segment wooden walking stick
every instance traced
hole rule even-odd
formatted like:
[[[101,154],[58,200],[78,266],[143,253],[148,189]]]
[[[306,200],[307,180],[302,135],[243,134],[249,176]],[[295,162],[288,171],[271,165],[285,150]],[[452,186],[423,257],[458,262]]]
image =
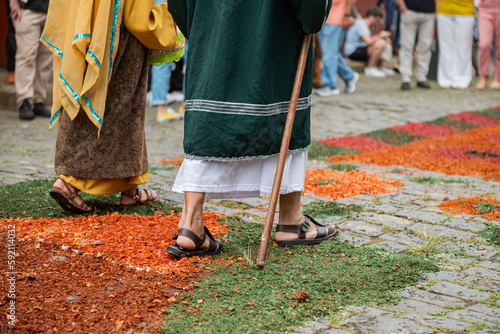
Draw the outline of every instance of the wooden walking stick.
[[[309,47],[311,39],[311,34],[306,34],[303,39],[300,55],[295,78],[284,131],[274,180],[263,233],[261,238],[261,242],[256,265],[262,268],[264,266],[271,232],[275,214],[278,199],[289,145],[301,87],[304,72],[308,54]]]

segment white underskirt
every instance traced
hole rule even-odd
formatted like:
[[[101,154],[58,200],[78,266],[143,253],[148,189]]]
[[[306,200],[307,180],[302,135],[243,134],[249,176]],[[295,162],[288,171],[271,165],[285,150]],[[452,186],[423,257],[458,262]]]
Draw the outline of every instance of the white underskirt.
[[[271,194],[278,161],[278,155],[270,158],[251,160],[228,162],[209,161],[194,159],[184,159],[173,186],[172,191],[180,193],[189,192],[198,192],[205,193],[205,199],[241,198],[246,197],[259,197],[261,192]],[[304,185],[307,162],[307,150],[287,155],[280,191],[281,195],[304,190]]]

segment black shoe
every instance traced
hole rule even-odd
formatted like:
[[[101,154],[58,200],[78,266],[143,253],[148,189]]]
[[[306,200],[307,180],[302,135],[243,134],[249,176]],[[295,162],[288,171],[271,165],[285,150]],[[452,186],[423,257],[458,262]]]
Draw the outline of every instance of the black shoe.
[[[426,89],[430,89],[431,88],[430,84],[426,81],[419,81],[421,82],[417,82],[417,87]]]
[[[33,111],[36,116],[46,117],[50,117],[51,115],[51,111],[45,107],[46,106],[42,103],[35,103],[34,106]]]
[[[24,100],[19,108],[19,119],[24,120],[31,120],[35,118],[35,115],[28,100]]]
[[[410,90],[411,86],[410,88],[410,83],[408,82],[403,82],[401,85],[401,90]]]

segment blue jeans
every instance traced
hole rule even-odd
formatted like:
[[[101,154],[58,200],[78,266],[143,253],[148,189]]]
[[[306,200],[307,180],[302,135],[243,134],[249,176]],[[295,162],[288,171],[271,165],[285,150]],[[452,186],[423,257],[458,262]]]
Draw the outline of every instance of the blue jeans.
[[[393,27],[392,31],[393,35],[393,46],[398,47],[401,45],[400,36],[400,30],[401,14],[394,0],[385,0],[386,13],[386,17],[384,29],[386,31],[391,31],[391,27]]]
[[[170,84],[170,80],[172,71],[174,64],[173,63],[169,64],[165,64],[158,66],[152,66],[152,76],[151,89],[153,97],[152,102],[152,106],[167,105],[167,94],[169,90]]]
[[[341,26],[326,24],[318,34],[322,52],[323,60],[322,80],[323,84],[333,89],[337,88],[337,77],[340,76],[340,78],[346,82],[353,79],[354,75],[353,71],[346,63],[340,52],[341,45],[344,39],[345,33]]]

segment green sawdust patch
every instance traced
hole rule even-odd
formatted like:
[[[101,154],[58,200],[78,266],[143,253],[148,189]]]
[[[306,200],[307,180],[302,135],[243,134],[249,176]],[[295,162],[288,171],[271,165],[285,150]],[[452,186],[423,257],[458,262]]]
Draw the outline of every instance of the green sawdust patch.
[[[384,306],[397,303],[399,299],[395,292],[409,285],[413,285],[422,279],[421,275],[426,272],[431,272],[439,270],[431,260],[421,257],[389,254],[372,248],[364,247],[355,248],[350,244],[338,241],[330,241],[317,245],[305,247],[287,248],[276,246],[271,242],[265,267],[261,269],[249,263],[255,260],[259,245],[259,239],[263,227],[237,221],[233,219],[227,222],[231,231],[225,244],[224,261],[209,265],[212,273],[196,285],[192,291],[176,297],[178,302],[169,306],[169,314],[165,315],[166,323],[163,329],[165,333],[279,333],[292,330],[306,321],[330,316],[341,308],[350,305]]]
[[[328,168],[332,170],[343,171],[348,171],[357,170],[358,168],[357,166],[343,162],[341,162],[339,163],[333,164],[328,167]]]
[[[447,117],[441,117],[429,122],[427,122],[428,124],[439,125],[447,125],[451,127],[454,131],[465,131],[476,128],[479,126],[470,123],[466,123],[453,120]]]
[[[497,120],[500,120],[500,110],[489,109],[485,109],[487,110],[477,111],[473,112],[475,113],[482,116]]]
[[[317,142],[312,141],[308,153],[308,160],[325,160],[326,157],[333,156],[340,156],[351,155],[359,153],[359,150],[347,149],[340,147],[332,146]]]
[[[491,203],[484,201],[480,201],[482,202],[477,203],[476,208],[481,215],[490,213],[497,210],[500,210],[500,205],[491,204]]]
[[[384,129],[382,130],[378,130],[367,133],[368,136],[374,140],[385,143],[390,145],[397,146],[405,144],[422,139],[422,137],[415,136],[407,134],[403,132],[390,129]]]
[[[71,215],[80,216],[90,215],[88,214],[72,214],[62,210],[61,208],[49,194],[49,191],[52,187],[56,179],[43,179],[13,184],[15,185],[0,186],[0,219],[15,217],[29,217],[36,219],[44,217],[59,218],[66,217]],[[180,208],[167,202],[159,201],[150,205],[122,208],[114,205],[119,199],[120,195],[98,196],[80,193],[81,198],[89,205],[95,208],[90,214],[95,215],[103,215],[112,212],[117,212],[124,214],[152,215],[157,211],[162,211],[167,213],[172,210],[179,211]]]
[[[341,205],[334,201],[322,201],[318,200],[307,204],[302,207],[302,212],[315,218],[322,218],[326,216],[350,216],[354,213],[363,211],[363,207],[360,205]]]
[[[456,180],[439,178],[420,176],[422,177],[416,176],[418,177],[412,177],[410,180],[417,183],[434,185],[435,184],[444,184],[459,183],[463,183],[468,184],[469,182],[468,181],[460,180]]]

